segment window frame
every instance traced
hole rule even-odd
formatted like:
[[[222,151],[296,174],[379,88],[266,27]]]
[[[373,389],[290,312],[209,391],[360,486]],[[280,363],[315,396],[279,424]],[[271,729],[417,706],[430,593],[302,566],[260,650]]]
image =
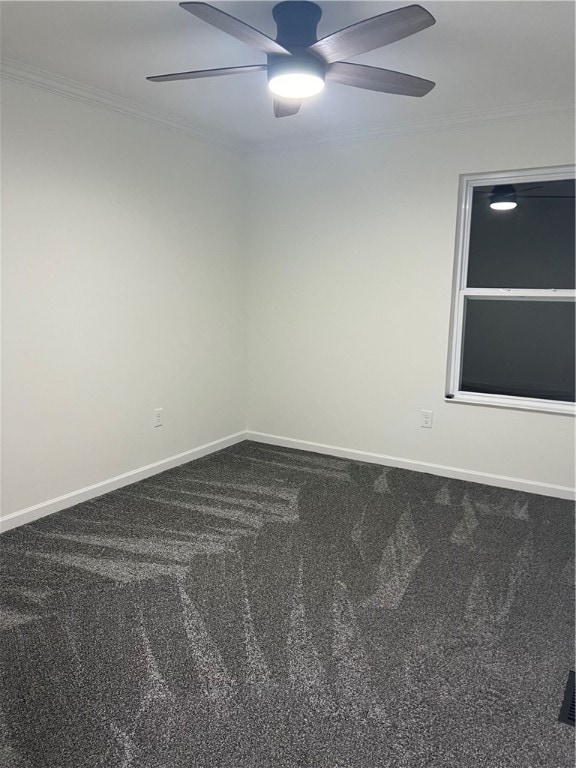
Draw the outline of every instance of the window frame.
[[[562,180],[575,178],[576,165],[558,166],[460,175],[458,199],[458,210],[453,278],[445,401],[450,402],[571,415],[576,416],[576,405],[570,402],[514,396],[460,391],[460,382],[463,354],[465,300],[468,295],[478,300],[510,300],[575,301],[576,290],[566,289],[528,289],[470,288],[466,286],[467,278],[473,194],[475,188],[481,186]]]

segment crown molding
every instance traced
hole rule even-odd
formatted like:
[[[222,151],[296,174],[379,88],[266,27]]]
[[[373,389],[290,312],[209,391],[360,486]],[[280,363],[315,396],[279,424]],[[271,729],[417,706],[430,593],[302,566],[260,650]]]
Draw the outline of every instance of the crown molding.
[[[557,117],[575,117],[575,104],[571,99],[528,102],[514,105],[447,114],[377,126],[327,131],[320,136],[300,137],[280,142],[268,141],[257,143],[235,142],[213,131],[208,132],[199,130],[185,121],[101,89],[10,59],[3,59],[0,68],[0,78],[46,91],[152,125],[156,127],[242,155],[252,156],[263,153],[318,147],[324,145],[340,145],[355,144],[384,139],[393,139],[440,132],[463,130],[491,125]]]
[[[196,129],[188,123],[178,118],[153,109],[131,100],[116,95],[104,90],[11,59],[3,58],[0,65],[0,77],[5,80],[46,91],[117,114],[146,123],[165,130],[230,151],[243,153],[244,147],[239,143],[232,142],[214,132],[207,132]]]

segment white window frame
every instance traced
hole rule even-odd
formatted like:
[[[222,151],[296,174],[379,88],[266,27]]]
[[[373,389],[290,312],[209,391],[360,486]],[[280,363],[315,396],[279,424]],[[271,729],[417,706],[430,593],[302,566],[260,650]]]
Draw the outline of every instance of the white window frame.
[[[473,195],[475,187],[570,179],[575,178],[575,165],[460,175],[460,180],[453,283],[446,393],[445,402],[461,403],[563,414],[576,415],[576,407],[574,403],[544,399],[460,391],[460,384],[463,350],[464,320],[464,307],[466,296],[489,299],[563,301],[576,301],[576,290],[544,289],[500,289],[466,288]]]

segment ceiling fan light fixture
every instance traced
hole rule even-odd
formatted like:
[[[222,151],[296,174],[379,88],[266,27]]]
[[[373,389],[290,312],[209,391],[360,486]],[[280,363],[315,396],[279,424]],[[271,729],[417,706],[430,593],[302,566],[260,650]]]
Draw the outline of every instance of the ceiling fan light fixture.
[[[320,93],[324,87],[324,66],[320,61],[309,58],[300,59],[295,56],[287,57],[268,56],[268,83],[269,89],[274,95],[282,98],[305,99]]]
[[[494,187],[490,195],[489,202],[490,208],[494,210],[504,211],[511,210],[517,207],[516,194],[515,188],[511,185],[500,185]]]
[[[490,203],[490,208],[494,210],[498,210],[502,211],[511,210],[517,207],[517,203],[510,201],[499,201],[501,202],[495,201]]]
[[[324,87],[324,80],[316,74],[308,74],[299,72],[278,75],[269,79],[269,89],[274,95],[285,98],[290,98],[301,99],[313,96],[321,92]]]

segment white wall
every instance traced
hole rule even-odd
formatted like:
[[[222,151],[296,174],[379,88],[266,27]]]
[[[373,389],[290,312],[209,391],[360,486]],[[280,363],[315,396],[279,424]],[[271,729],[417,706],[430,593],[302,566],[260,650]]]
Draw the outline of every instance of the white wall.
[[[40,505],[38,514],[75,502],[77,491],[245,430],[248,385],[250,430],[273,435],[557,486],[574,487],[574,420],[564,417],[444,403],[443,399],[459,173],[573,162],[571,121],[548,120],[360,144],[268,153],[249,160],[66,98],[7,82],[2,87],[2,517]],[[417,422],[421,408],[434,410],[434,429],[422,431]],[[164,407],[165,427],[152,429],[152,409]],[[250,344],[246,377],[246,292]],[[52,507],[50,500],[72,494]]]
[[[252,199],[249,322],[249,430],[318,443],[556,486],[574,488],[574,418],[444,402],[446,365],[459,174],[574,163],[574,129],[570,119],[541,120],[338,147],[323,146],[261,156],[251,161]],[[433,430],[421,429],[418,422],[421,408],[434,411]]]
[[[2,402],[3,517],[245,429],[243,268],[241,263],[243,176],[239,160],[229,153],[72,100],[8,82],[2,85],[2,257],[3,361]],[[166,424],[159,429],[152,428],[152,410],[162,406]]]

